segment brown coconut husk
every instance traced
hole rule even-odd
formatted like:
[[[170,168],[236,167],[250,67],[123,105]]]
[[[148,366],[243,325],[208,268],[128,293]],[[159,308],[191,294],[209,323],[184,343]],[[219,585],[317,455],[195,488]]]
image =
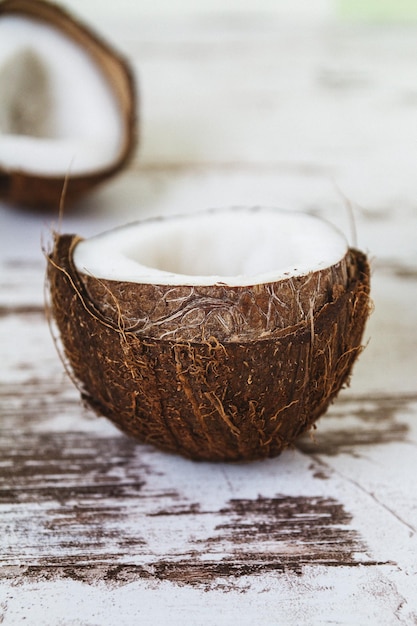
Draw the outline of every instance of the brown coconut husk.
[[[65,186],[65,198],[66,208],[99,184],[112,177],[125,168],[134,154],[138,139],[137,104],[137,97],[135,79],[129,61],[121,55],[107,42],[85,24],[76,19],[66,10],[45,0],[3,0],[0,4],[0,18],[13,15],[23,17],[49,25],[70,38],[92,57],[116,96],[124,123],[124,133],[122,145],[118,155],[112,164],[89,173],[72,175],[70,170],[62,175],[40,175],[26,172],[0,168],[0,199],[10,203],[38,209],[57,209]]]
[[[356,268],[349,253],[339,263],[319,271],[270,283],[253,285],[248,287],[219,285],[201,286],[138,284],[104,279],[99,279],[79,272],[88,300],[94,302],[101,316],[114,325],[122,316],[125,329],[138,335],[160,339],[170,338],[179,341],[205,341],[214,336],[219,341],[246,341],[273,336],[282,330],[314,315],[333,297],[334,285],[346,287],[350,273]]]
[[[83,398],[96,412],[109,418],[123,431],[141,441],[193,459],[215,461],[240,461],[276,456],[316,422],[348,380],[354,363],[362,349],[361,343],[365,324],[370,310],[370,271],[365,255],[351,248],[342,263],[345,280],[326,285],[326,302],[309,308],[310,313],[301,312],[299,321],[285,325],[279,324],[273,329],[249,332],[250,319],[257,319],[244,304],[235,318],[250,315],[241,333],[233,331],[229,337],[214,324],[199,337],[188,338],[187,330],[166,335],[153,336],[132,325],[131,312],[125,320],[126,299],[119,298],[124,291],[120,285],[110,293],[109,284],[97,279],[94,291],[92,277],[87,278],[77,272],[72,261],[73,248],[80,239],[73,235],[56,236],[54,248],[48,259],[48,276],[51,298],[51,312],[60,334],[66,360]],[[224,288],[232,301],[241,290],[245,300],[248,288]],[[260,290],[262,303],[269,288],[265,285],[254,289],[254,300]],[[295,309],[300,307],[295,293],[289,301]],[[311,277],[306,277],[303,285],[315,284]],[[104,308],[102,298],[104,293],[108,296]]]

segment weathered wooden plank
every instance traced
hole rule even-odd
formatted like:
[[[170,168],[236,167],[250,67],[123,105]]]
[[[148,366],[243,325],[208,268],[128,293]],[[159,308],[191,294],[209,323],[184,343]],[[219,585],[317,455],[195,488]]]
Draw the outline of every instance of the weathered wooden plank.
[[[94,576],[116,565],[125,582],[128,569],[133,577],[138,576],[147,563],[146,578],[152,570],[157,578],[175,579],[175,572],[195,571],[191,579],[197,581],[197,570],[201,573],[200,582],[224,576],[257,575],[270,569],[300,571],[307,564],[348,565],[379,563],[367,554],[366,542],[352,523],[352,515],[337,497],[330,496],[335,487],[324,483],[336,477],[330,460],[339,455],[366,458],[374,448],[408,441],[411,418],[417,399],[411,396],[364,398],[346,397],[321,421],[316,443],[305,436],[297,446],[305,457],[301,462],[305,472],[301,486],[298,472],[302,470],[298,453],[287,453],[277,460],[249,467],[249,479],[255,479],[255,494],[249,497],[239,472],[243,467],[191,463],[134,443],[98,418],[83,417],[78,398],[68,390],[69,383],[59,386],[49,381],[34,381],[21,386],[21,406],[13,404],[16,387],[3,385],[0,394],[5,418],[1,447],[0,499],[5,527],[4,535],[12,538],[2,557],[4,565],[16,566],[21,576],[44,577],[44,565],[52,578],[67,575],[64,565],[79,576],[88,578],[89,562]],[[78,414],[70,429],[48,431],[48,423],[66,409]],[[268,474],[273,473],[281,489],[288,484],[288,473],[293,473],[290,494],[284,497]],[[54,388],[52,405],[45,402],[49,386]],[[316,485],[310,494],[305,493],[305,479]],[[166,533],[169,537],[169,559],[161,547],[167,545]],[[141,567],[132,567],[132,550]],[[191,482],[194,498],[186,497]],[[206,508],[211,496],[217,506]],[[167,476],[167,465],[175,469]],[[174,549],[180,535],[183,542]],[[16,441],[16,423],[19,428],[19,437]],[[20,552],[24,540],[25,554]]]
[[[353,576],[343,568],[332,568],[330,578],[322,568],[305,578],[299,577],[295,580],[288,576],[266,575],[261,585],[255,585],[243,577],[238,587],[229,586],[227,580],[221,581],[217,587],[200,589],[189,585],[179,586],[163,580],[157,584],[146,580],[115,587],[108,583],[105,587],[87,586],[81,581],[46,582],[12,587],[2,597],[2,607],[5,624],[17,624],[23,620],[48,626],[59,623],[111,625],[117,623],[127,626],[137,620],[149,623],[181,625],[190,621],[199,626],[211,623],[228,626],[239,616],[239,622],[245,626],[250,626],[258,620],[268,625],[291,624],[306,626],[326,620],[344,624],[365,623],[391,626],[393,620],[412,625],[414,617],[403,595],[394,591],[388,580],[395,578],[395,570],[386,565],[379,574],[368,568],[356,568]]]

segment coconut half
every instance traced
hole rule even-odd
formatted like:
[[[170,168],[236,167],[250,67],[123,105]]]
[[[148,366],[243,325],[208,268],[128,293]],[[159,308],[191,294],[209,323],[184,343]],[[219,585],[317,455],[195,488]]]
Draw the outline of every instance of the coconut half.
[[[369,268],[365,255],[349,247],[343,235],[326,222],[303,213],[264,209],[231,209],[139,222],[84,240],[74,235],[56,235],[54,248],[47,260],[52,314],[59,330],[65,358],[86,402],[137,439],[197,460],[247,460],[277,455],[315,422],[348,379],[354,362],[361,350],[361,341],[369,309]]]
[[[8,202],[42,208],[56,208],[59,204],[66,180],[65,203],[70,203],[99,183],[114,175],[126,165],[136,146],[136,98],[133,74],[126,60],[89,28],[75,20],[69,13],[55,5],[41,0],[4,0],[0,5],[0,198]]]

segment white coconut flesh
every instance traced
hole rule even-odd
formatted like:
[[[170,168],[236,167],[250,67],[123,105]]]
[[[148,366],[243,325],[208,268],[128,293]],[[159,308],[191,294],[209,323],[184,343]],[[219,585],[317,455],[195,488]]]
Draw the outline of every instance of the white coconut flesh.
[[[274,282],[291,277],[301,276],[336,265],[344,258],[348,250],[348,244],[344,236],[328,222],[304,213],[264,209],[259,210],[203,212],[180,217],[136,222],[79,242],[74,249],[73,262],[77,271],[101,279],[130,282],[140,284],[208,286],[213,285],[244,286]]]
[[[0,168],[7,170],[18,170],[37,175],[58,175],[88,173],[104,168],[112,164],[120,152],[123,140],[123,125],[115,96],[111,88],[93,60],[84,50],[60,30],[36,20],[19,16],[4,16],[0,21]]]

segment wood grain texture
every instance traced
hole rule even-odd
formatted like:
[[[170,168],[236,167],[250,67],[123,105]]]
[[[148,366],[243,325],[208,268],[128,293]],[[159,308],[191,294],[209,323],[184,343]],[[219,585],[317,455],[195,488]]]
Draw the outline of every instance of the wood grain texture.
[[[119,19],[114,32],[132,57],[142,81],[144,134],[143,149],[124,176],[83,202],[75,213],[65,216],[63,230],[86,236],[134,219],[224,205],[263,204],[308,211],[326,217],[354,238],[347,205],[353,206],[357,243],[371,257],[373,311],[366,333],[367,346],[354,369],[351,384],[318,422],[317,429],[278,458],[247,464],[195,463],[137,444],[83,406],[58,357],[43,313],[45,260],[41,248],[47,249],[52,217],[0,206],[0,620],[1,624],[71,625],[151,623],[176,625],[289,624],[310,626],[323,623],[384,625],[417,623],[417,494],[415,485],[417,433],[417,343],[416,326],[417,294],[415,142],[415,29],[310,23],[286,25],[280,20],[218,19],[157,19],[130,25]]]

